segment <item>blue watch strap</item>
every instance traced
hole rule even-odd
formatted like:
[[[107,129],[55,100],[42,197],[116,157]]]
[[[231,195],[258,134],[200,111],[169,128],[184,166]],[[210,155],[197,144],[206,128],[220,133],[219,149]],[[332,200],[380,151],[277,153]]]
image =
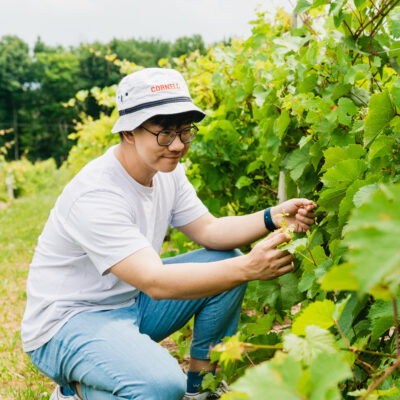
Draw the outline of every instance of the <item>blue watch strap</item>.
[[[271,232],[277,229],[277,228],[273,222],[272,219],[271,214],[270,207],[269,207],[265,209],[264,214],[264,222],[267,229],[267,230]]]

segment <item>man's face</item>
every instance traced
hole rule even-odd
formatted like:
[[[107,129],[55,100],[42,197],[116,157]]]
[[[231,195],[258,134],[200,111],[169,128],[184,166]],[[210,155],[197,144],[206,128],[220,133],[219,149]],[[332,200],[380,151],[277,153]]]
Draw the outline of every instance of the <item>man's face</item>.
[[[167,129],[159,125],[153,124],[149,122],[145,122],[142,127],[138,127],[134,132],[135,143],[136,151],[142,161],[144,162],[146,166],[154,171],[169,172],[173,171],[176,167],[180,159],[189,151],[190,143],[183,144],[178,134],[175,138],[168,146],[162,146],[158,144],[157,137],[154,135],[162,131],[168,131],[172,134],[174,134],[175,130],[179,132],[186,128],[190,128],[190,124],[186,124],[181,126],[171,126]]]

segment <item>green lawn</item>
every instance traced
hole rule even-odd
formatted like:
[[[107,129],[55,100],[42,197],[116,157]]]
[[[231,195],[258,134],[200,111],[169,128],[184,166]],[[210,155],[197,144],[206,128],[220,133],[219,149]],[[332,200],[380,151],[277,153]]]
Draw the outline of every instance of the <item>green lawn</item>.
[[[46,191],[16,200],[9,204],[1,204],[0,213],[0,352],[0,400],[30,399],[48,399],[55,385],[32,365],[28,356],[22,351],[20,337],[20,324],[26,303],[25,284],[28,273],[28,267],[31,260],[38,237],[47,219],[49,212],[66,181],[65,171],[59,171],[55,179],[57,183]]]

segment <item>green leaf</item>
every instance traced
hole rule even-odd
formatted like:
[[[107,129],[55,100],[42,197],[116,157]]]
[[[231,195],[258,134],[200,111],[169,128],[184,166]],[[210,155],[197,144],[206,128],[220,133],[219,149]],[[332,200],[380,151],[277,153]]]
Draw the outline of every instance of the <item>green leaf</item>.
[[[346,192],[346,196],[342,200],[340,204],[339,209],[338,218],[339,226],[342,227],[346,221],[351,211],[354,207],[353,199],[355,195],[359,190],[360,188],[365,187],[367,182],[362,180],[357,180],[349,186]]]
[[[400,36],[400,9],[398,8],[392,11],[389,15],[388,21],[389,29],[389,30],[391,34],[394,38],[399,38]]]
[[[354,267],[348,263],[344,263],[339,265],[333,266],[325,275],[322,280],[321,285],[322,289],[326,291],[347,290],[357,290],[358,288],[356,277],[353,272]]]
[[[245,331],[247,335],[251,336],[252,335],[258,336],[259,335],[266,335],[269,331],[270,330],[275,319],[275,315],[273,313],[269,313],[258,319],[257,318],[256,322],[247,324],[245,327],[244,331]]]
[[[388,91],[384,90],[383,92],[372,95],[369,104],[368,114],[365,120],[364,127],[364,144],[368,145],[380,132],[394,117],[397,111],[393,108]]]
[[[366,163],[362,160],[351,159],[338,162],[336,165],[328,169],[320,180],[328,187],[333,187],[338,186],[344,184],[348,185],[354,181],[358,179],[362,178],[364,172],[366,171],[367,167]]]
[[[258,107],[262,107],[268,94],[268,92],[263,86],[259,85],[257,86],[256,86],[253,92],[253,96],[255,97],[255,103],[256,103]]]
[[[249,394],[248,398],[252,400],[278,399],[293,400],[300,400],[303,398],[298,391],[297,386],[302,374],[302,369],[300,363],[296,361],[291,357],[279,352],[274,358],[255,367],[246,370],[244,376],[238,379],[232,386],[233,390]]]
[[[381,185],[379,190],[374,193],[367,201],[354,211],[346,228],[345,243],[349,248],[349,260],[354,266],[354,274],[358,282],[360,293],[364,293],[379,284],[389,285],[393,293],[397,293],[400,282],[400,184],[395,185]]]
[[[311,287],[314,282],[316,278],[315,274],[311,272],[306,272],[302,277],[298,284],[298,290],[302,292],[307,290]]]
[[[312,4],[312,3],[306,0],[299,0],[297,3],[296,7],[294,11],[296,13],[302,13],[306,11],[311,8]]]
[[[327,257],[324,250],[322,246],[318,245],[319,246],[315,246],[312,250],[302,252],[303,254],[303,258],[302,262],[301,267],[305,272],[312,272],[323,263],[327,260]]]
[[[345,147],[341,147],[337,146],[331,147],[324,151],[325,162],[322,170],[325,171],[330,168],[335,166],[338,162],[343,161],[349,159],[359,159],[363,157],[366,153],[362,146],[357,144],[352,144]]]
[[[310,377],[312,385],[312,391],[309,400],[331,400],[340,398],[340,393],[337,386],[342,381],[353,376],[349,366],[342,358],[341,354],[337,353],[331,354],[325,353],[321,353],[311,362],[309,370],[310,372]]]
[[[259,160],[254,160],[256,161],[252,161],[247,167],[247,170],[246,170],[248,174],[255,171],[256,170],[260,168],[264,165],[263,161]]]
[[[290,253],[293,254],[297,251],[303,250],[307,247],[308,241],[307,237],[293,240],[287,244],[284,245],[280,245],[279,248],[281,250],[286,250]]]
[[[352,121],[352,116],[356,115],[357,109],[355,105],[350,99],[341,97],[339,100],[338,105],[339,106],[338,111],[338,118],[340,123],[346,126],[350,126],[350,125]]]
[[[371,337],[372,341],[374,341],[381,337],[381,336],[393,326],[394,326],[394,321],[393,316],[386,316],[379,318],[375,321],[372,328]]]
[[[294,150],[290,155],[287,163],[286,168],[290,170],[290,175],[293,180],[297,181],[303,173],[305,167],[309,164],[310,160],[309,152],[310,144],[307,144],[301,148]]]
[[[290,116],[288,110],[283,109],[279,117],[274,124],[274,130],[277,135],[282,139],[285,135],[288,127],[290,123]]]
[[[372,321],[376,320],[383,317],[393,317],[394,312],[393,307],[392,301],[389,301],[377,300],[371,307],[368,314],[368,318]],[[400,298],[397,298],[397,305],[399,315],[400,317]]]
[[[292,332],[298,335],[305,335],[306,331],[306,327],[311,325],[315,325],[321,328],[326,329],[334,324],[333,315],[335,309],[335,305],[332,301],[328,300],[324,300],[322,301],[317,301],[307,306],[300,314],[295,320],[292,326]]]
[[[375,158],[387,156],[387,157],[391,157],[393,153],[393,147],[395,144],[395,138],[391,136],[381,135],[383,136],[380,136],[374,141],[370,147],[370,150],[368,154],[368,158],[370,162]]]
[[[246,176],[241,176],[237,181],[235,185],[238,189],[243,189],[241,188],[246,187],[252,184],[253,182],[254,181],[250,178]]]
[[[307,75],[298,83],[297,88],[298,93],[302,93],[311,92],[315,89],[318,81],[318,75],[315,73],[311,73]]]
[[[289,354],[291,356],[298,361],[302,361],[307,365],[319,354],[324,352],[327,353],[333,353],[337,352],[337,348],[335,340],[332,334],[326,330],[313,325],[306,327],[306,337],[303,338],[291,333],[284,336],[283,345],[284,348]]]
[[[303,299],[301,294],[298,290],[298,281],[296,277],[293,273],[289,273],[284,275],[279,278],[279,282],[281,290],[280,289],[281,295],[281,306],[282,310],[290,310],[292,306],[299,302]]]
[[[367,185],[362,187],[355,193],[353,197],[353,201],[354,205],[358,208],[364,203],[368,201],[373,193],[378,190],[378,186],[375,182],[374,184]]]
[[[242,343],[239,339],[239,332],[237,334],[231,337],[225,338],[223,342],[218,344],[213,348],[213,352],[220,353],[219,360],[221,364],[226,364],[232,361],[240,360],[245,349]]]

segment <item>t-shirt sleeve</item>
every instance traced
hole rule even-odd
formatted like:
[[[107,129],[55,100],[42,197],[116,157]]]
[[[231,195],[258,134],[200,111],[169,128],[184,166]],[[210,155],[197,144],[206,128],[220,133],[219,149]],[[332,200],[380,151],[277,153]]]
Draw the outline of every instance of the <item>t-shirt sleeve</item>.
[[[74,202],[67,216],[65,227],[66,230],[73,240],[79,244],[95,266],[100,274],[104,274],[111,267],[128,256],[145,247],[152,247],[147,238],[140,232],[139,227],[135,224],[134,217],[124,199],[116,193],[105,191],[93,191],[84,195]]]
[[[192,222],[209,211],[207,208],[198,197],[193,186],[186,177],[184,169],[182,165],[179,163],[175,171],[175,177],[177,186],[177,190],[172,215],[171,226],[176,227],[182,226]]]

